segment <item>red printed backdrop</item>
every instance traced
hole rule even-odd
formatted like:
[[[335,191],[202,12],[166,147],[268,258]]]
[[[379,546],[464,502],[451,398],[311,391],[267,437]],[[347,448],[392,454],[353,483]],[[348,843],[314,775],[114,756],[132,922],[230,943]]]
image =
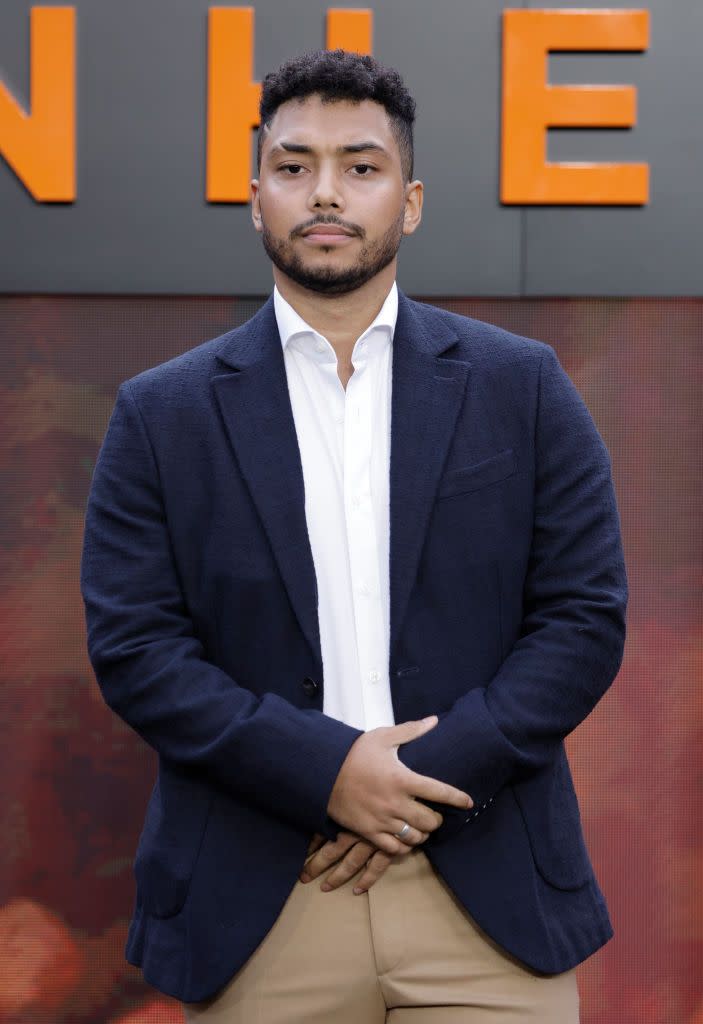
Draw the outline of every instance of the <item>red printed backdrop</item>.
[[[131,863],[154,770],[154,756],[104,707],[87,660],[78,580],[83,514],[92,468],[119,382],[249,318],[260,302],[183,298],[0,297],[0,745],[0,1022],[167,1022],[180,1020],[179,1007],[148,989],[122,956],[133,895]],[[632,591],[626,659],[614,687],[568,742],[590,847],[614,920],[617,937],[580,969],[584,1024],[702,1024],[703,848],[700,791],[703,530],[700,515],[703,481],[702,438],[703,300],[452,300],[436,303],[553,344],[596,419],[612,454]]]

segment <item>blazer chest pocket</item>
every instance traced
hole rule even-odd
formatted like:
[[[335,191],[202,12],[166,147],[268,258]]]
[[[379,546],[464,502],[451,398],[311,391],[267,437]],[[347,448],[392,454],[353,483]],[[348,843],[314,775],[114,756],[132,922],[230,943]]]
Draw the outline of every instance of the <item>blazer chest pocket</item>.
[[[506,449],[494,456],[475,464],[446,472],[440,480],[437,497],[439,499],[474,491],[512,476],[517,471],[517,458],[513,449]]]

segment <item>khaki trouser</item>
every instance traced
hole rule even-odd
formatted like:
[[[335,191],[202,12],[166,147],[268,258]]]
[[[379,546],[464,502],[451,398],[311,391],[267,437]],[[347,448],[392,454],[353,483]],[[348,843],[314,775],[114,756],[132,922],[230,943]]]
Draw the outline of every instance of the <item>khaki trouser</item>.
[[[480,930],[432,867],[425,854],[418,848],[406,856],[397,858],[367,894],[353,895],[354,880],[326,894],[319,889],[323,876],[305,885],[297,882],[273,928],[247,962],[211,1001],[184,1006],[188,1024],[391,1024],[579,1024],[579,1000],[574,970],[547,976],[532,971],[507,954]]]

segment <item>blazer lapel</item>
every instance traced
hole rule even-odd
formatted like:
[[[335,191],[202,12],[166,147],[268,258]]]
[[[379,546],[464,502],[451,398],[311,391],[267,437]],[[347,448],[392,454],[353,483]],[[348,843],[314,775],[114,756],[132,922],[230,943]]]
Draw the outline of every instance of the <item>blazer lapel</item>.
[[[457,340],[456,335],[439,316],[434,316],[428,331],[416,310],[420,309],[399,291],[399,309],[393,344],[390,477],[390,657],[394,654],[417,569],[441,472],[455,428],[470,369],[468,363],[441,357]]]
[[[218,355],[228,372],[213,377],[213,386],[232,448],[258,510],[298,621],[317,661],[321,665],[316,579],[306,520],[303,472],[273,302],[271,297],[259,312],[230,338]],[[393,342],[390,475],[390,611],[391,657],[395,649],[415,577],[439,478],[454,431],[469,372],[469,364],[440,356],[456,342],[456,335],[437,317],[429,331],[409,300],[400,290],[398,316]]]
[[[293,609],[317,663],[322,664],[317,605],[317,585],[305,514],[304,484],[300,454],[287,384],[283,355],[272,298],[270,298],[260,311],[230,339],[218,356],[230,371],[214,377],[212,382],[232,448],[266,531]]]

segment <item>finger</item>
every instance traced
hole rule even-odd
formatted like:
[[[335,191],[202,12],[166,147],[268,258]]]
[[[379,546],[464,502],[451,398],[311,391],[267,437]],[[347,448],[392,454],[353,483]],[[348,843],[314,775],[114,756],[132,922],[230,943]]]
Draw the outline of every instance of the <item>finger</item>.
[[[340,862],[335,865],[325,878],[321,886],[322,891],[330,891],[342,885],[356,875],[367,863],[375,849],[370,843],[358,842],[346,855]]]
[[[432,801],[445,804],[463,809],[473,808],[473,800],[468,794],[448,784],[432,778],[415,773],[411,773],[413,777],[410,781],[410,790],[413,796]]]
[[[325,837],[317,833],[312,838],[309,845],[306,860],[323,845],[326,841]]]
[[[425,734],[437,725],[439,719],[435,714],[419,721],[410,721],[394,726],[385,728],[385,737],[387,741],[387,745],[395,747],[411,741]]]
[[[418,842],[413,846],[406,846],[401,843],[401,848],[396,857],[404,857],[411,853],[413,849],[426,841],[429,837],[429,833],[419,832],[418,830]]]
[[[421,802],[413,800],[409,800],[407,804],[397,811],[399,817],[417,830],[425,832],[432,832],[441,826],[443,822],[443,816]]]
[[[365,892],[381,877],[392,861],[392,858],[378,850],[369,860],[363,873],[353,889],[354,894],[359,895]]]
[[[317,877],[342,858],[346,853],[358,840],[358,836],[346,832],[341,834],[335,842],[326,842],[305,864],[299,877],[301,882],[306,883]]]
[[[396,838],[388,832],[379,832],[369,837],[376,847],[392,857],[399,853],[403,848],[403,844]]]
[[[423,831],[411,826],[407,832],[402,837],[398,834],[402,829],[405,823],[403,820],[392,825],[394,836],[399,839],[400,843],[409,848],[411,848],[423,842],[427,836],[427,833]]]
[[[354,843],[358,841],[358,836],[346,832],[339,835],[336,842],[326,842],[304,865],[299,877],[302,882],[308,882],[328,869],[341,858]]]
[[[418,831],[425,832],[431,832],[437,829],[443,822],[443,817],[421,801],[416,800],[412,797],[408,797],[402,802],[396,804],[390,812],[394,816],[389,818],[385,830],[392,833],[400,831],[400,827],[395,830],[392,826],[396,818],[402,823],[406,823]]]

